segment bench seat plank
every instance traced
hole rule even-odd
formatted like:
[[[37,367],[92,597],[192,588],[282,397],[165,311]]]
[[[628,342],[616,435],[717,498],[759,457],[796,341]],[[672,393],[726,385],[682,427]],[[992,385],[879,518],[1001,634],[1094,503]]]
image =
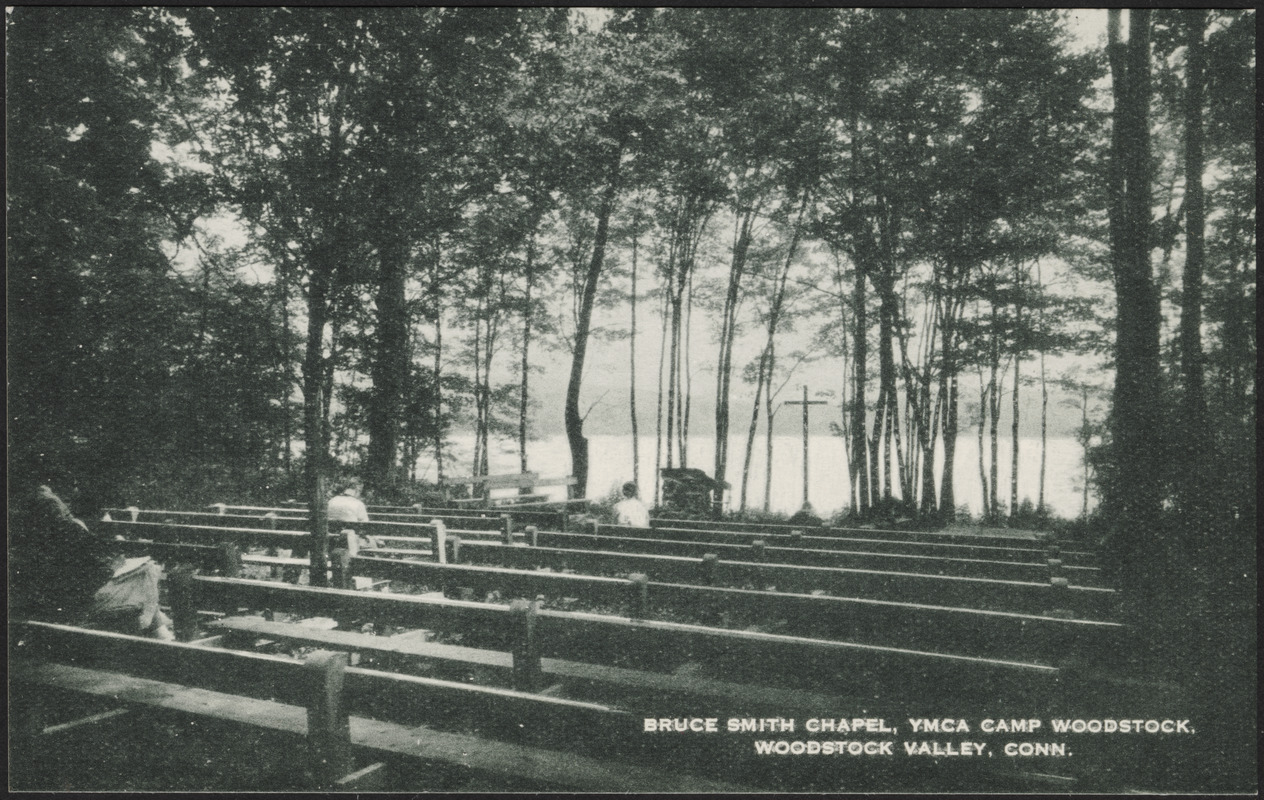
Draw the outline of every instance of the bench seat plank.
[[[693,676],[672,675],[551,658],[542,658],[542,672],[557,678],[596,683],[668,696],[685,695],[700,699],[732,701],[772,708],[818,709],[845,706],[845,699],[817,692],[778,689]],[[420,641],[414,638],[376,636],[347,631],[307,629],[290,623],[269,622],[257,617],[228,617],[213,623],[214,627],[269,638],[367,653],[395,654],[512,671],[512,655],[506,652]]]
[[[352,716],[349,721],[352,744],[375,751],[457,764],[470,769],[580,789],[614,791],[680,791],[739,792],[746,787],[693,776],[673,774],[632,764],[612,763],[588,757],[513,744]],[[60,664],[17,659],[10,662],[10,680],[76,691],[95,696],[115,698],[119,701],[203,716],[299,735],[307,733],[307,711],[301,707],[268,700],[248,698],[116,673]]]

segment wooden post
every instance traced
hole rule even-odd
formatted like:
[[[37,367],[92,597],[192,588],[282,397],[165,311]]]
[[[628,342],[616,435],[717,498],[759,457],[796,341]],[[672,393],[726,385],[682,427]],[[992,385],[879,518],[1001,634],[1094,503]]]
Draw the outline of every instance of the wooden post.
[[[753,540],[751,545],[752,551],[752,560],[761,563],[765,561],[766,557],[766,542],[762,539]]]
[[[351,553],[346,548],[336,548],[330,554],[332,577],[332,587],[340,589],[351,589],[353,583],[351,575]]]
[[[1049,558],[1047,562],[1050,578],[1060,578],[1065,577],[1062,560],[1054,558]]]
[[[350,556],[355,557],[359,551],[359,542],[357,532],[351,529],[342,529],[339,534],[345,542],[344,546]]]
[[[516,599],[511,602],[510,611],[513,688],[522,691],[537,691],[540,685],[542,674],[541,661],[536,632],[536,621],[538,616],[539,602]]]
[[[137,506],[133,505],[126,507],[126,509],[129,514],[131,522],[137,522],[140,510]]]
[[[700,578],[703,585],[709,586],[714,585],[716,576],[719,559],[717,554],[711,553],[703,555],[700,565]]]
[[[457,564],[461,562],[460,552],[462,541],[459,535],[453,534],[447,538],[448,544],[450,551],[448,555],[448,563]]]
[[[508,546],[513,544],[513,524],[511,514],[501,514],[501,522],[502,544]]]
[[[267,512],[263,518],[266,522],[268,529],[273,530],[277,530],[277,514],[274,512]],[[284,575],[284,569],[275,565],[269,569],[271,577],[275,579]],[[275,556],[279,556],[282,549],[274,545],[268,547],[266,551],[268,555]]]
[[[309,677],[306,702],[310,767],[317,785],[323,788],[332,786],[351,771],[352,762],[350,745],[349,716],[344,702],[343,691],[345,669],[349,661],[347,652],[315,651],[304,660]]]
[[[242,563],[241,554],[237,545],[232,542],[223,542],[219,545],[220,557],[220,572],[223,577],[232,578],[237,578],[241,577]]]
[[[648,576],[643,573],[633,573],[629,575],[630,607],[629,617],[636,620],[644,619],[648,613]]]
[[[222,516],[226,514],[227,505],[223,503],[216,503],[209,506],[214,509],[216,514]]]
[[[186,642],[195,638],[198,625],[197,608],[194,592],[194,575],[186,569],[178,569],[168,574],[167,580],[169,601],[171,605],[174,632],[177,640]]]
[[[535,525],[530,525],[525,527],[525,533],[528,544],[533,547],[538,547],[538,529]]]
[[[432,559],[437,563],[447,563],[446,548],[446,524],[441,520],[436,518],[431,520],[430,524],[433,528],[431,540]]]

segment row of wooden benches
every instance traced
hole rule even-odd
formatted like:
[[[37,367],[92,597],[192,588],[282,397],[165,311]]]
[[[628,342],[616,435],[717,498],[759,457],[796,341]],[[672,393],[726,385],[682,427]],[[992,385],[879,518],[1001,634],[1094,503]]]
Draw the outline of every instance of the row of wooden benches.
[[[745,545],[761,539],[771,546],[792,546],[796,548],[915,555],[941,556],[955,558],[1042,563],[1049,557],[1061,559],[1068,567],[1093,567],[1095,562],[1094,553],[1049,542],[962,536],[928,538],[927,534],[911,532],[895,537],[876,538],[859,535],[820,535],[794,528],[761,532],[728,530],[701,526],[671,527],[658,520],[652,530],[588,522],[582,528],[583,533],[620,537],[654,538],[667,540]],[[261,515],[131,509],[110,509],[108,516],[122,520],[182,522],[192,524],[230,525],[291,530],[309,530],[310,522],[306,515],[295,513],[282,516],[272,513]],[[519,533],[532,526],[542,533],[564,532],[547,526],[520,522],[511,514],[472,516],[460,514],[435,514],[426,518],[380,519],[358,525],[364,533],[388,535],[407,529],[399,527],[427,524],[434,519],[442,520],[449,528],[464,530],[496,530],[506,533]]]
[[[811,536],[880,539],[893,539],[931,543],[996,545],[1006,543],[1025,543],[1035,546],[1051,543],[1052,537],[1045,532],[1004,530],[974,531],[957,529],[932,531],[928,530],[888,529],[870,526],[846,527],[768,522],[745,522],[656,516],[651,521],[651,527],[679,528],[735,533],[789,535],[795,531]],[[508,515],[518,526],[534,525],[543,530],[569,530],[571,515],[564,504],[554,509],[528,508],[489,508],[428,506],[417,504],[411,507],[391,506],[369,506],[374,518],[386,521],[402,521],[453,517],[498,519]],[[217,503],[209,507],[217,514],[261,516],[267,514],[283,516],[306,516],[306,505],[293,502],[280,506],[248,506]]]
[[[1044,564],[841,551],[812,551],[791,547],[770,547],[760,539],[747,546],[681,542],[613,536],[531,532],[523,538],[529,547],[512,546],[518,540],[508,531],[449,531],[444,525],[445,534],[461,537],[465,562],[525,569],[570,570],[600,575],[645,572],[661,582],[745,586],[795,592],[819,591],[835,595],[943,605],[974,606],[1001,611],[1041,612],[1059,609],[1095,619],[1111,618],[1114,591],[1083,583],[1095,581],[1096,569],[1064,566],[1059,559],[1047,559]],[[243,549],[253,546],[303,548],[310,534],[299,531],[160,523],[103,521],[99,523],[119,535],[166,541],[235,540]],[[356,525],[387,544],[404,544],[400,556],[416,556],[443,523],[385,528],[382,523]],[[443,561],[445,550],[431,553],[432,560]],[[384,535],[382,530],[396,530],[396,535]]]
[[[647,738],[639,728],[643,716],[844,716],[883,697],[886,709],[951,714],[970,708],[1039,708],[1048,712],[1104,701],[1118,690],[1111,682],[1076,665],[961,657],[807,637],[732,630],[643,619],[632,601],[628,617],[560,611],[523,599],[507,605],[422,596],[317,588],[178,572],[169,581],[171,608],[180,637],[201,645],[171,644],[37,623],[15,627],[11,678],[16,684],[64,688],[144,704],[214,715],[309,734],[313,768],[324,786],[350,790],[377,773],[383,759],[400,755],[445,761],[570,789],[702,791],[736,790],[724,777],[760,784],[759,760],[696,737],[681,749],[676,740]],[[306,666],[289,659],[211,649],[207,644],[250,646],[263,639],[354,654],[385,663],[422,661],[442,666],[440,679],[349,666],[353,657],[318,654]],[[463,637],[460,645],[432,642],[416,635],[378,636],[355,632],[363,621]],[[269,619],[285,613],[338,620],[346,630],[321,630]],[[369,754],[367,771],[349,762],[351,744]],[[648,587],[642,580],[622,582],[633,598]],[[499,686],[470,686],[473,672]],[[724,680],[689,673],[700,664]],[[710,762],[715,771],[699,776],[697,764]],[[208,699],[207,691],[231,695]]]
[[[571,598],[639,618],[693,619],[727,627],[760,625],[796,634],[943,653],[1034,659],[1053,664],[1057,658],[1108,651],[1122,629],[1116,623],[1071,614],[983,610],[969,606],[920,603],[855,594],[851,596],[739,588],[730,585],[754,577],[765,565],[708,559],[667,561],[683,568],[676,578],[616,577],[534,569],[538,558],[557,556],[551,548],[506,547],[498,542],[466,541],[451,535],[442,551],[414,549],[354,550],[335,540],[332,566],[335,585],[392,581],[477,596]],[[113,523],[113,529],[130,536],[116,544],[133,554],[148,553],[167,564],[188,563],[230,575],[240,574],[240,564],[304,568],[306,560],[240,553],[239,543],[284,545],[301,542],[304,534],[224,529],[176,527],[142,523]],[[565,558],[603,554],[566,550]],[[200,538],[204,545],[174,543],[187,538]],[[418,539],[416,545],[430,547],[431,541]],[[435,557],[447,551],[442,563]]]
[[[44,724],[50,710],[41,704],[41,693],[51,689],[109,698],[116,703],[194,714],[292,733],[306,739],[295,752],[294,767],[310,771],[313,788],[348,792],[380,788],[389,759],[400,757],[452,763],[468,769],[575,790],[698,791],[734,791],[736,784],[648,765],[648,759],[603,757],[600,753],[624,753],[639,742],[631,736],[637,722],[629,712],[607,706],[555,698],[549,696],[351,666],[348,652],[315,651],[301,661],[290,657],[236,651],[198,644],[170,643],[46,623],[30,622],[16,624],[11,633],[20,654],[10,659],[10,682],[21,690],[13,709],[27,740],[16,745],[28,755],[45,744],[29,741],[58,727]]]

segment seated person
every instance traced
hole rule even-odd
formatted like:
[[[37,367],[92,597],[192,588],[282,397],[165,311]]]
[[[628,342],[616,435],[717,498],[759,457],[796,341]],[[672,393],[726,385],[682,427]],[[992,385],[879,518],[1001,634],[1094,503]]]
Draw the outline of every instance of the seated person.
[[[639,499],[637,483],[627,481],[622,488],[624,499],[617,503],[614,508],[618,525],[646,528],[650,528],[650,517],[649,508]]]
[[[337,494],[329,500],[327,510],[331,533],[342,528],[356,529],[360,526],[353,524],[334,527],[341,523],[360,523],[370,521],[366,506],[360,498],[362,486],[359,480],[353,478],[345,481],[339,485]],[[361,547],[379,547],[380,545],[374,536],[360,535],[357,529],[357,534]]]
[[[11,571],[17,604],[30,614],[72,624],[99,627],[130,634],[143,634],[166,640],[173,639],[170,620],[159,608],[160,566],[147,557],[127,559],[113,551],[109,537],[91,532],[49,487],[41,485],[26,500],[26,509],[15,515],[11,555]]]

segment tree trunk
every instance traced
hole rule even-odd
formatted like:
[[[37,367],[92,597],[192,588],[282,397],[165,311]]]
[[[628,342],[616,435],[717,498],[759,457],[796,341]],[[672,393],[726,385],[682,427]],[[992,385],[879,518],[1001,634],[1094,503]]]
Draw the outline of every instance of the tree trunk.
[[[1042,347],[1040,355],[1041,418],[1040,447],[1040,457],[1037,513],[1046,514],[1045,494],[1047,459],[1048,407],[1049,396],[1046,376],[1045,353]]]
[[[310,584],[319,587],[327,586],[328,534],[326,475],[328,456],[328,428],[324,411],[325,379],[324,335],[328,316],[329,264],[313,263],[309,284],[307,340],[304,361],[304,424],[307,503],[312,524],[310,552]]]
[[[857,464],[857,484],[855,488],[855,510],[858,517],[867,517],[871,506],[871,493],[870,470],[872,466],[872,455],[869,451],[866,435],[866,391],[868,328],[866,284],[865,273],[857,264],[856,279],[853,295],[855,330],[853,338],[854,358],[854,372],[852,408],[852,448]]]
[[[1089,423],[1088,406],[1088,389],[1086,385],[1081,391],[1082,416],[1081,429],[1081,443],[1083,450],[1083,489],[1081,519],[1087,520],[1088,515],[1089,489],[1090,469],[1089,448],[1091,441],[1091,431]]]
[[[683,323],[684,327],[684,336],[682,365],[683,373],[679,385],[682,393],[681,412],[679,422],[679,441],[680,463],[682,468],[688,468],[688,438],[692,396],[691,343],[692,296],[693,271],[691,266],[689,273]]]
[[[1205,167],[1202,130],[1205,60],[1204,40],[1205,9],[1191,9],[1181,15],[1187,20],[1187,82],[1185,104],[1185,178],[1186,256],[1182,280],[1180,337],[1183,392],[1182,424],[1184,457],[1177,484],[1182,508],[1190,512],[1206,506],[1207,453],[1214,443],[1207,424],[1201,332],[1202,312],[1202,284],[1205,252],[1205,195],[1202,182]]]
[[[944,456],[939,494],[939,516],[941,521],[948,522],[955,518],[956,511],[955,490],[955,466],[956,440],[959,430],[957,345],[956,336],[956,323],[962,303],[954,297],[956,265],[950,265],[944,280],[944,309],[941,342],[942,362],[939,391],[943,405],[943,436]]]
[[[761,353],[756,383],[756,393],[753,403],[751,420],[746,440],[740,491],[739,510],[744,512],[747,507],[749,473],[753,455],[754,440],[756,436],[764,382],[764,375],[768,355],[767,346]]]
[[[1014,361],[1014,384],[1012,389],[1011,422],[1011,436],[1012,442],[1010,488],[1010,514],[1011,518],[1017,513],[1019,504],[1018,491],[1019,458],[1020,444],[1019,432],[1020,422],[1020,388],[1019,384],[1021,359],[1019,354],[1015,352]]]
[[[474,430],[475,436],[471,467],[471,475],[481,475],[480,466],[482,462],[482,456],[486,446],[485,403],[486,394],[483,389],[482,348],[483,326],[483,304],[480,299],[478,311],[474,314],[474,338],[472,346],[474,375],[474,383],[473,387],[475,406]]]
[[[954,520],[956,516],[955,485],[955,450],[959,427],[959,378],[954,368],[948,379],[947,394],[943,431],[944,443],[944,461],[941,478],[940,501],[941,519],[946,522]]]
[[[737,314],[740,303],[740,286],[751,241],[751,231],[755,215],[754,209],[747,209],[737,220],[727,289],[722,313],[719,340],[720,349],[717,364],[717,384],[715,402],[715,444],[714,477],[718,483],[727,480],[727,468],[732,360],[733,343],[736,337]],[[714,501],[714,509],[717,514],[722,511],[723,500],[722,493]]]
[[[591,259],[586,272],[576,329],[575,347],[566,394],[564,418],[572,464],[572,472],[575,479],[574,496],[586,497],[588,489],[588,440],[583,434],[583,421],[579,409],[579,400],[594,302],[603,265],[610,220],[618,191],[619,175],[622,147],[618,147],[609,167],[609,175],[600,206]]]
[[[1000,347],[998,327],[998,312],[995,302],[991,302],[991,317],[992,327],[989,358],[990,377],[988,395],[988,412],[990,419],[989,431],[990,435],[990,477],[987,510],[986,514],[989,519],[995,519],[999,514],[999,492],[998,488],[999,470],[999,412],[1001,387],[999,382],[1000,358]]]
[[[683,288],[677,289],[675,285],[679,278],[677,274],[678,266],[674,262],[671,266],[670,311],[670,337],[668,367],[667,411],[666,418],[666,468],[675,468],[674,454],[677,437],[679,395],[681,308],[683,301]]]
[[[894,359],[894,319],[896,312],[893,279],[888,265],[883,270],[877,286],[879,290],[879,367],[880,395],[879,406],[882,410],[882,435],[883,501],[893,500],[893,483],[890,479],[891,471],[891,449],[894,438],[898,437],[898,395]],[[898,465],[897,472],[901,497],[907,497],[907,492],[903,484],[903,454],[897,452]]]
[[[1111,228],[1117,304],[1116,373],[1112,419],[1112,457],[1116,473],[1106,503],[1114,525],[1107,551],[1124,580],[1137,589],[1149,570],[1137,569],[1139,556],[1158,553],[1159,547],[1142,539],[1156,530],[1163,494],[1164,435],[1160,412],[1161,394],[1159,347],[1160,321],[1157,289],[1150,261],[1151,223],[1150,155],[1148,113],[1150,97],[1150,12],[1146,9],[1130,9],[1130,40],[1121,48],[1118,42],[1119,11],[1109,11],[1115,105],[1112,165],[1116,189],[1121,189]]]
[[[775,324],[770,329],[770,336],[768,344],[768,368],[765,374],[766,385],[765,390],[765,403],[766,441],[765,454],[766,460],[763,510],[767,514],[771,509],[771,490],[773,447],[773,421],[774,417],[772,383],[775,366],[775,346],[772,336],[775,330]]]
[[[525,270],[525,286],[523,316],[522,348],[520,366],[519,423],[518,428],[520,472],[525,473],[529,471],[527,452],[529,400],[529,380],[530,364],[529,353],[532,335],[533,314],[532,310],[534,275],[535,242],[533,236],[527,243]],[[522,487],[522,493],[529,493],[531,487]]]
[[[444,457],[443,446],[444,420],[442,408],[442,353],[443,345],[442,324],[441,283],[439,279],[439,271],[441,254],[436,246],[431,266],[430,285],[431,298],[435,303],[435,339],[433,365],[434,394],[433,399],[433,416],[434,446],[436,470],[436,483],[441,486],[444,479]]]
[[[371,367],[372,392],[368,412],[369,441],[367,450],[365,476],[370,488],[379,492],[387,491],[393,484],[391,473],[395,465],[400,427],[400,411],[403,394],[403,383],[408,373],[409,356],[408,347],[409,320],[405,294],[408,245],[402,237],[387,233],[378,244],[380,270],[377,297],[377,353]]]
[[[282,356],[286,378],[280,400],[283,414],[283,450],[282,458],[287,481],[293,477],[292,459],[293,441],[293,420],[291,409],[293,355],[291,346],[289,297],[290,279],[287,271],[283,266],[278,274],[282,320],[281,328],[283,337],[282,348]]]
[[[980,371],[980,393],[978,425],[978,463],[981,491],[981,513],[984,519],[989,518],[991,497],[986,466],[985,431],[990,403],[987,384],[982,381],[982,375]]]
[[[662,322],[660,334],[660,353],[658,369],[656,408],[655,478],[655,504],[661,503],[661,474],[663,449],[664,397],[664,387],[663,382],[666,363],[666,353],[669,321],[668,306],[670,291],[663,293],[663,302],[660,312]]]
[[[1046,370],[1046,350],[1042,340],[1040,351],[1041,425],[1040,458],[1037,512],[1041,514],[1047,513],[1045,498],[1047,457],[1048,403],[1049,397]],[[1038,307],[1038,328],[1041,332],[1042,337],[1045,329],[1044,322],[1044,310],[1045,304],[1042,300]],[[1036,266],[1037,271],[1036,276],[1037,284],[1043,288],[1043,280],[1038,260]]]
[[[639,208],[634,223],[632,250],[630,307],[629,405],[632,442],[633,463],[632,468],[632,480],[640,482],[639,465],[639,445],[638,418],[636,404],[636,351],[637,329],[637,289],[638,255],[640,215]]]
[[[436,483],[442,485],[444,478],[443,472],[444,464],[443,439],[444,421],[442,409],[442,386],[441,379],[442,333],[441,318],[437,312],[435,327],[435,350],[433,362],[434,388],[433,414],[434,418],[434,443],[436,470]]]

